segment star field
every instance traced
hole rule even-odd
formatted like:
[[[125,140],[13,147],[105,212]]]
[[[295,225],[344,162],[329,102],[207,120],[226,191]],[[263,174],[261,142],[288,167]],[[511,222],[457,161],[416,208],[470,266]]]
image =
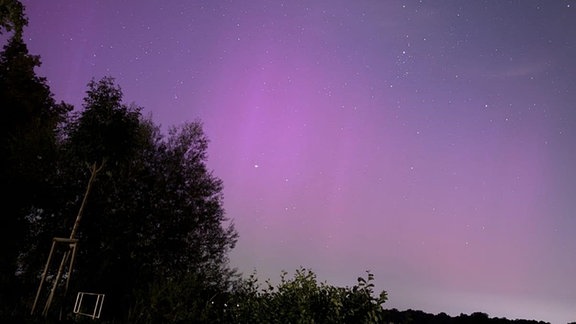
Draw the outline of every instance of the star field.
[[[335,285],[354,285],[356,277],[371,269],[378,288],[388,290],[390,298],[385,307],[455,315],[480,311],[499,317],[534,319],[558,323],[576,321],[576,216],[576,148],[576,4],[572,1],[213,1],[133,1],[49,2],[24,0],[30,23],[24,34],[31,53],[41,55],[43,66],[36,71],[47,78],[56,98],[80,107],[89,79],[112,75],[123,89],[125,102],[134,102],[165,129],[185,121],[202,120],[209,140],[209,166],[224,183],[226,213],[235,223],[241,238],[231,255],[231,264],[247,275],[256,269],[259,278],[278,280],[281,270],[292,271],[301,266],[312,268],[320,279]]]

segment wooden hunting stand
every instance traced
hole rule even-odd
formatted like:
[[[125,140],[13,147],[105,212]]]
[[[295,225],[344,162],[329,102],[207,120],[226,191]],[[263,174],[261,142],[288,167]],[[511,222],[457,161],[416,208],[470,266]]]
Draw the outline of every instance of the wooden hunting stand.
[[[61,261],[58,267],[56,276],[53,278],[52,287],[45,303],[42,314],[45,318],[47,315],[63,275],[65,273],[65,282],[63,296],[65,296],[67,292],[72,272],[77,249],[77,245],[78,241],[75,237],[81,220],[87,199],[94,181],[99,171],[104,167],[105,160],[100,165],[94,164],[90,166],[91,176],[87,185],[86,191],[70,235],[68,238],[64,238],[54,237],[52,241],[52,245],[44,268],[33,305],[31,311],[31,315],[34,314],[38,302],[45,282],[48,282],[48,274],[52,259],[59,246],[64,248]]]

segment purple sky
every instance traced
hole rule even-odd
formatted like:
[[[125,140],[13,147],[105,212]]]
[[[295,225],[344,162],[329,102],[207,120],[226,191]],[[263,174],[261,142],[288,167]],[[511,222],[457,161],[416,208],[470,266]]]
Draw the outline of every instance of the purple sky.
[[[576,320],[576,76],[576,1],[336,1],[112,1],[26,1],[30,24],[24,33],[31,53],[40,55],[44,63],[37,73],[46,77],[56,98],[80,107],[90,78],[113,76],[124,91],[125,102],[135,102],[165,129],[185,121],[202,120],[210,143],[209,167],[225,182],[225,210],[241,235],[230,262],[248,275],[255,269],[260,278],[278,280],[282,269],[291,273],[300,266],[314,270],[321,281],[340,286],[354,286],[356,277],[370,270],[375,276],[377,288],[389,291],[387,307],[456,315],[478,311],[499,317],[534,319],[560,323]]]

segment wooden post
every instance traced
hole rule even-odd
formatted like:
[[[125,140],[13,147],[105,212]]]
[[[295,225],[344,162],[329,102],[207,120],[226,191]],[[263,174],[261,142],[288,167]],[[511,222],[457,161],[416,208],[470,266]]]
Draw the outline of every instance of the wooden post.
[[[97,174],[103,167],[105,163],[105,161],[103,161],[99,168],[95,162],[91,167],[91,176],[87,185],[86,191],[74,224],[70,235],[70,239],[74,239],[80,223],[88,196],[90,192],[92,185]]]

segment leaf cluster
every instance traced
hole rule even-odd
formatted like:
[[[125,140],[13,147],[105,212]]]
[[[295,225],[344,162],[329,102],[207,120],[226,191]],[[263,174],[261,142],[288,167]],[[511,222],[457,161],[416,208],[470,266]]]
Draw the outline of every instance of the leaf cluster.
[[[16,0],[0,0],[0,34],[2,34],[3,30],[9,32],[14,31],[17,35],[21,36],[24,27],[28,25],[28,20],[25,14],[25,10],[24,6],[20,1]]]
[[[382,305],[387,299],[387,294],[383,290],[378,296],[374,295],[373,275],[368,271],[366,278],[359,277],[356,285],[349,287],[338,287],[330,285],[325,282],[318,282],[316,275],[312,270],[301,267],[295,271],[293,278],[287,278],[287,272],[282,272],[280,283],[276,286],[267,280],[264,288],[259,287],[255,273],[243,281],[236,288],[227,304],[227,319],[235,323],[381,323],[383,312]]]

